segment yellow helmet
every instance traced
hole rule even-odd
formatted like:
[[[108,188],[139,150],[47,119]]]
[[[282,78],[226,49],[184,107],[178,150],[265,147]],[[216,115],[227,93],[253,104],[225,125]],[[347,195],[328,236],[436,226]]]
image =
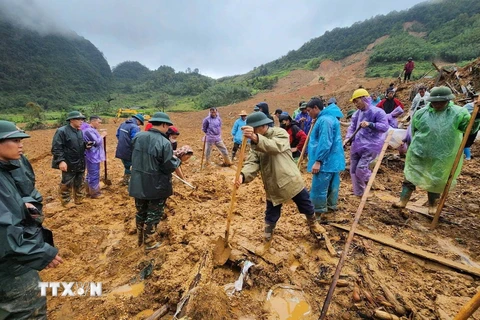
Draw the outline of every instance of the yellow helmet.
[[[366,90],[362,88],[354,91],[350,100],[350,102],[353,102],[354,99],[361,97],[368,96],[366,97],[370,96],[367,90]]]

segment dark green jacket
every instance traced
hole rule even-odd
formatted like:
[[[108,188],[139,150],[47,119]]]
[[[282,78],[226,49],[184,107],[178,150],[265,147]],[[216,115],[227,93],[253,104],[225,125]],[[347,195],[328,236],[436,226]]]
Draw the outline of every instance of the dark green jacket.
[[[173,150],[170,142],[163,133],[153,127],[148,131],[138,133],[133,140],[132,171],[129,187],[129,192],[130,196],[140,199],[150,200],[157,199],[165,199],[173,194],[172,181],[172,174],[182,161],[173,157]]]
[[[18,166],[11,162],[0,162],[0,277],[24,274],[32,269],[37,270],[42,270],[50,263],[57,254],[58,250],[43,241],[43,236],[39,224],[31,218],[27,219],[29,214],[25,206],[22,196],[16,186],[15,181],[10,172],[19,168]]]
[[[57,129],[52,142],[52,147],[51,151],[53,155],[52,168],[58,169],[60,162],[65,161],[69,172],[81,172],[85,171],[85,143],[83,137],[82,131],[74,128],[69,124]]]
[[[31,203],[36,206],[39,211],[42,211],[42,204],[43,198],[39,191],[35,187],[35,174],[31,165],[27,158],[23,154],[20,159],[11,161],[10,162],[15,165],[19,167],[19,168],[11,171],[11,174],[15,181],[17,187],[25,203]]]

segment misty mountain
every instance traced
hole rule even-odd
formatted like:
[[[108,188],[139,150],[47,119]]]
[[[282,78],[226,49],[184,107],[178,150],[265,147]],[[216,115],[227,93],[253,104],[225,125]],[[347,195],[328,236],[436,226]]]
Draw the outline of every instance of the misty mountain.
[[[12,109],[25,106],[27,102],[34,101],[47,108],[61,108],[69,105],[92,101],[104,97],[108,92],[112,80],[112,76],[110,68],[102,53],[89,41],[73,33],[65,34],[56,33],[44,34],[14,25],[0,16],[0,109]]]

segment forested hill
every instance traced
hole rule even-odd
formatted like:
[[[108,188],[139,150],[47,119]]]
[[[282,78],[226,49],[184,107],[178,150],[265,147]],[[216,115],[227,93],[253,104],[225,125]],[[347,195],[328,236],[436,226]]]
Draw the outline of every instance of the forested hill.
[[[480,0],[436,0],[421,3],[407,10],[377,16],[345,28],[338,28],[325,32],[322,36],[312,39],[296,50],[291,51],[283,57],[263,65],[251,72],[262,75],[266,75],[287,69],[304,68],[314,69],[324,59],[338,60],[362,51],[377,39],[386,35],[390,36],[385,42],[375,48],[369,62],[370,66],[381,63],[388,63],[403,62],[411,55],[415,61],[430,61],[437,58],[452,63],[473,59],[480,56]]]
[[[86,102],[105,97],[108,92],[112,77],[110,68],[102,53],[89,41],[73,33],[69,36],[57,34],[43,35],[33,31],[14,26],[3,19],[0,12],[0,110],[12,109],[25,106],[28,101],[35,101],[47,109],[58,109],[76,103]]]

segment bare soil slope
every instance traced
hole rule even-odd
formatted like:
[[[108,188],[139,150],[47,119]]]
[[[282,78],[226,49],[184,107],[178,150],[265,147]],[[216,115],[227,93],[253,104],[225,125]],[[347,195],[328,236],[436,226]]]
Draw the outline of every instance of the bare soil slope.
[[[242,256],[255,263],[243,290],[230,297],[224,295],[224,286],[235,281],[240,273],[240,267],[231,261],[222,267],[213,267],[211,255],[215,240],[224,233],[235,168],[222,168],[219,152],[213,151],[211,166],[200,171],[202,143],[201,122],[208,111],[195,112],[170,114],[180,133],[179,145],[188,144],[193,147],[195,154],[183,167],[188,180],[198,188],[193,190],[174,179],[175,195],[168,200],[167,218],[160,223],[159,233],[163,243],[160,249],[147,253],[137,247],[134,224],[135,206],[126,189],[119,184],[124,171],[120,161],[114,158],[116,125],[107,123],[108,171],[114,185],[103,189],[105,199],[92,200],[68,210],[61,208],[57,194],[60,172],[51,168],[50,145],[54,130],[35,131],[25,142],[26,155],[31,159],[37,175],[37,185],[46,199],[46,225],[54,231],[56,244],[65,261],[59,268],[40,272],[44,281],[103,282],[103,297],[48,297],[49,319],[144,319],[165,303],[172,309],[163,319],[171,319],[177,305],[196,282],[185,310],[191,319],[317,319],[339,257],[330,256],[324,245],[316,243],[308,231],[305,220],[292,203],[285,204],[271,248],[262,257],[251,253],[262,242],[265,196],[260,179],[239,188],[231,229],[231,243],[237,258]],[[387,299],[386,290],[391,292],[406,310],[405,319],[450,319],[462,305],[480,289],[480,279],[407,254],[356,235],[342,273],[344,286],[337,288],[329,313],[329,319],[360,319],[371,318],[373,310],[380,308],[394,315],[396,309]],[[479,174],[480,165],[477,158],[465,164],[458,185],[449,197],[443,215],[446,220],[434,231],[429,231],[430,219],[414,212],[393,210],[390,205],[398,195],[403,177],[403,161],[390,157],[383,162],[377,178],[376,187],[364,210],[359,229],[392,238],[398,242],[428,251],[458,262],[479,267],[480,259],[479,213],[480,209]],[[313,95],[336,96],[344,110],[351,108],[347,98],[360,83],[370,90],[384,90],[390,79],[365,80],[360,75],[365,59],[352,57],[353,64],[343,65],[329,61],[322,63],[318,72],[325,75],[325,82],[312,84],[312,73],[301,71],[292,74],[290,91],[285,78],[273,92],[263,93],[248,101],[219,109],[223,123],[223,138],[230,150],[232,146],[229,132],[239,112],[244,109],[250,112],[257,101],[267,100],[272,112],[276,107],[292,112],[301,99],[307,100]],[[352,195],[349,175],[345,172],[342,176],[340,195],[340,210],[328,218],[340,220],[348,227],[360,201]],[[301,299],[288,298],[265,304],[270,288],[281,283],[291,289],[277,288],[272,292],[289,289],[291,294],[302,292]],[[339,253],[343,250],[346,233],[327,225],[332,244]],[[154,266],[152,273],[145,281],[139,278],[140,271],[150,263]],[[360,288],[360,300],[356,301],[351,297],[355,286]],[[402,85],[399,96],[403,99],[409,92],[409,87]],[[413,200],[421,203],[425,193],[418,191]],[[480,158],[480,147],[473,145],[472,153]],[[304,173],[306,185],[310,184],[310,174]]]

